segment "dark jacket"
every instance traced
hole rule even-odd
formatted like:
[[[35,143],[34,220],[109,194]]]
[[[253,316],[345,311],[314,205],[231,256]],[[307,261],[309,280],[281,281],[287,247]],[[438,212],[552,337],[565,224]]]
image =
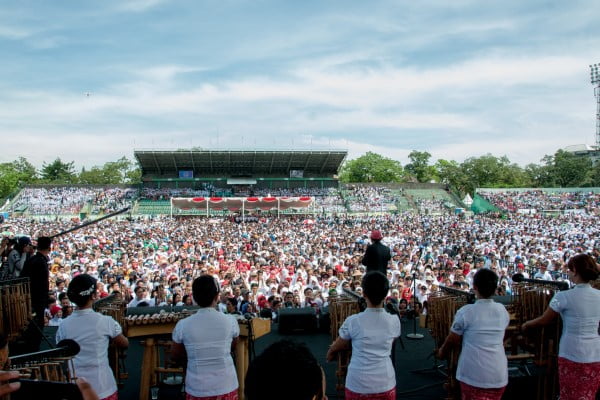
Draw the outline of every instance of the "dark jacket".
[[[364,255],[361,263],[367,267],[367,272],[374,271],[380,271],[385,275],[387,271],[387,265],[391,258],[391,253],[390,248],[386,246],[379,241],[373,241],[373,244],[368,245]]]
[[[28,260],[26,262],[21,273],[22,278],[26,277],[30,278],[30,282],[31,302],[33,311],[43,313],[48,304],[49,278],[48,258],[44,255],[38,252]]]

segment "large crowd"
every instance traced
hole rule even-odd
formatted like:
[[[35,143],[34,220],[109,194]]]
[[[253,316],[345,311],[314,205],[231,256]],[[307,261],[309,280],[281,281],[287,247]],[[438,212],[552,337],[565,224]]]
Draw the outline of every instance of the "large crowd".
[[[319,316],[325,312],[331,298],[350,290],[366,298],[367,311],[345,321],[327,355],[328,360],[333,360],[333,353],[352,346],[354,363],[360,363],[363,325],[382,324],[381,315],[386,316],[388,329],[380,331],[377,362],[385,361],[388,369],[391,341],[400,333],[398,320],[379,310],[384,306],[406,319],[427,313],[428,297],[442,286],[475,293],[485,304],[492,295],[511,295],[515,272],[527,278],[562,281],[581,289],[583,275],[574,272],[573,260],[591,255],[596,262],[600,261],[600,226],[594,212],[566,213],[551,217],[538,214],[510,213],[502,218],[496,215],[456,215],[441,212],[442,201],[423,199],[416,201],[420,213],[390,214],[366,208],[372,215],[351,215],[347,213],[320,213],[308,219],[303,215],[276,217],[270,214],[257,214],[241,223],[239,218],[221,217],[120,217],[101,221],[55,237],[51,245],[48,238],[34,239],[68,231],[75,222],[55,218],[45,221],[22,217],[9,219],[2,227],[5,234],[0,245],[2,260],[1,277],[28,276],[35,259],[43,249],[49,260],[49,300],[45,311],[35,313],[42,316],[45,324],[58,327],[57,338],[86,336],[92,324],[81,323],[85,318],[104,323],[106,334],[126,347],[127,341],[117,323],[90,311],[94,300],[118,293],[130,307],[200,305],[200,311],[182,323],[191,324],[200,318],[204,321],[196,325],[214,327],[220,320],[222,329],[207,329],[200,338],[196,329],[185,329],[180,323],[174,331],[172,352],[184,360],[187,349],[220,338],[225,356],[229,360],[230,341],[239,334],[236,322],[223,314],[266,317],[276,321],[281,308],[313,307]],[[359,395],[376,389],[391,399],[395,397],[395,378],[374,385],[372,379],[362,385],[363,372],[355,364],[349,371],[346,381],[346,398],[363,398]],[[378,278],[362,264],[366,249],[379,241],[389,247],[391,259]],[[93,197],[99,210],[107,212],[131,201],[135,191],[115,189]],[[381,188],[353,188],[351,198],[380,207],[387,203],[390,192]],[[457,316],[446,342],[449,347],[464,333],[464,341],[473,342],[461,316],[469,310]],[[341,205],[334,198],[345,199],[336,190],[304,191],[333,206]],[[218,389],[236,399],[237,378],[229,362],[227,387]],[[487,386],[469,380],[467,375],[456,373],[465,394]],[[500,356],[506,321],[493,318],[483,324],[486,330],[496,322]],[[213,376],[197,370],[188,362],[187,382]],[[94,382],[101,395],[117,394],[114,383],[105,387]],[[174,195],[173,190],[145,191],[149,198]],[[87,344],[89,348],[102,347],[102,353],[87,360],[106,359],[106,342],[98,346]],[[570,207],[572,198],[564,195],[558,207]],[[548,322],[541,317],[524,325],[534,327]],[[56,199],[71,193],[54,191]],[[87,194],[79,190],[75,197],[78,201]],[[209,373],[223,375],[210,364]],[[210,378],[209,382],[221,384],[226,380]],[[493,381],[497,386],[506,385],[505,379]],[[20,232],[20,238],[11,237],[10,232]],[[466,355],[461,357],[462,364],[470,362]],[[61,200],[69,211],[72,203]],[[276,195],[286,196],[287,191],[278,191]],[[184,195],[200,195],[183,190]],[[564,311],[556,303],[556,313]],[[444,356],[445,343],[438,355]],[[37,243],[38,254],[32,256]],[[561,390],[567,387],[561,379]],[[561,351],[568,347],[561,342]]]
[[[51,255],[50,283],[57,302],[49,305],[49,317],[57,315],[70,279],[83,272],[98,277],[101,297],[118,290],[133,305],[179,305],[191,302],[191,281],[200,274],[212,274],[222,283],[223,312],[229,299],[233,299],[238,312],[259,312],[266,308],[312,306],[322,309],[326,306],[330,295],[341,293],[344,287],[361,292],[359,283],[365,268],[361,263],[370,230],[379,229],[385,234],[384,243],[392,249],[392,260],[388,274],[391,283],[389,300],[407,308],[412,308],[411,301],[414,295],[425,313],[427,296],[439,285],[471,290],[473,273],[480,267],[493,269],[500,277],[498,294],[511,294],[511,274],[519,271],[527,277],[556,280],[567,279],[566,263],[573,254],[586,252],[598,257],[600,248],[598,217],[589,213],[568,214],[550,218],[533,215],[511,214],[505,219],[482,216],[431,215],[443,206],[440,200],[421,200],[417,202],[420,214],[383,214],[375,217],[346,215],[342,195],[335,189],[308,188],[301,192],[285,189],[256,191],[259,196],[316,195],[319,214],[315,218],[259,216],[241,224],[234,218],[164,217],[110,220],[55,238]],[[42,213],[70,210],[82,200],[94,202],[93,212],[110,212],[129,204],[137,194],[133,189],[114,189],[100,191],[84,188],[57,188],[53,189],[25,189],[19,199],[33,209],[44,202],[35,200],[40,196],[49,201]],[[393,197],[390,190],[382,187],[354,187],[346,191],[346,199],[353,198],[351,208],[376,212],[388,205]],[[11,219],[3,231],[17,232],[35,238],[46,234],[51,235],[70,227],[72,222],[38,222],[25,218]],[[143,189],[142,198],[157,199],[173,196],[208,195],[216,189],[211,186],[196,190],[184,189]],[[540,192],[525,192],[516,197],[496,193],[492,199],[501,205],[505,195],[521,206],[539,206],[552,197]],[[558,208],[572,207],[574,194],[559,195]],[[12,249],[9,240],[4,240],[2,254],[7,263]],[[584,193],[575,197],[586,199],[579,204],[593,204],[597,196]],[[18,246],[11,256],[26,251]],[[61,306],[69,306],[68,299]]]
[[[535,218],[516,214],[507,219],[480,217],[468,219],[458,216],[430,216],[406,214],[371,217],[319,217],[308,222],[302,217],[259,217],[256,222],[240,224],[230,219],[184,218],[125,219],[104,221],[55,238],[51,252],[50,285],[57,303],[49,305],[50,316],[57,314],[66,288],[74,276],[85,272],[98,278],[101,297],[118,290],[133,305],[180,305],[191,301],[191,282],[197,275],[210,274],[218,278],[222,288],[222,310],[227,311],[226,303],[233,298],[237,312],[259,312],[266,308],[313,306],[320,309],[327,305],[328,297],[347,288],[360,292],[360,281],[365,269],[361,262],[372,229],[377,228],[384,233],[384,243],[391,248],[393,255],[388,274],[391,283],[389,299],[410,309],[413,294],[423,306],[429,293],[441,285],[471,290],[473,273],[479,268],[490,268],[500,276],[499,294],[510,294],[512,273],[521,272],[528,277],[558,280],[566,279],[565,262],[576,253],[589,253],[600,257],[600,230],[596,216],[569,215],[553,218]],[[70,227],[71,223],[55,221],[46,223],[14,218],[6,228],[35,237],[54,234]],[[10,247],[2,250],[5,257],[10,253]],[[66,299],[61,306],[70,306]],[[138,288],[142,295],[136,296]]]
[[[573,211],[589,213],[598,212],[600,205],[600,194],[585,191],[577,192],[562,192],[552,193],[540,190],[529,190],[520,192],[514,191],[487,191],[483,190],[478,193],[496,206],[503,210],[510,212],[517,212],[521,210],[525,212],[536,210],[533,212],[550,211],[565,211],[569,210]]]

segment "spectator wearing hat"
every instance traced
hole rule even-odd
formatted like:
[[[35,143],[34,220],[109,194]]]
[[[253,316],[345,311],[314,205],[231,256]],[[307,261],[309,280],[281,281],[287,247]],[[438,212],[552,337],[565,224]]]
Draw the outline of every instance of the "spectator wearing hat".
[[[108,347],[111,340],[119,348],[128,348],[128,339],[123,335],[121,325],[111,317],[103,315],[94,311],[91,306],[98,298],[96,286],[97,282],[91,275],[81,274],[73,278],[68,287],[68,298],[75,303],[77,308],[72,315],[64,319],[57,330],[56,341],[58,342],[64,339],[72,339],[80,345],[80,351],[73,359],[74,368],[78,376],[86,379],[101,399],[117,400],[117,385],[108,361]]]
[[[368,245],[363,257],[361,263],[367,267],[367,272],[373,271],[377,271],[381,272],[385,275],[387,271],[388,264],[391,259],[391,252],[389,247],[381,243],[383,237],[381,231],[377,230],[373,230],[370,236],[372,243]]]
[[[50,310],[51,318],[48,323],[48,326],[60,326],[60,325],[62,321],[62,307],[61,307],[57,305],[53,305]]]

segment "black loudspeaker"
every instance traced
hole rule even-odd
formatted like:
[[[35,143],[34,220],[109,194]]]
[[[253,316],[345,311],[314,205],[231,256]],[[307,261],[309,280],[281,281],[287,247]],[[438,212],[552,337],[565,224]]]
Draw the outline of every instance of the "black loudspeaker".
[[[303,308],[285,308],[279,310],[279,333],[282,334],[313,332],[317,331],[318,324],[317,320],[316,309],[311,307],[305,307]]]

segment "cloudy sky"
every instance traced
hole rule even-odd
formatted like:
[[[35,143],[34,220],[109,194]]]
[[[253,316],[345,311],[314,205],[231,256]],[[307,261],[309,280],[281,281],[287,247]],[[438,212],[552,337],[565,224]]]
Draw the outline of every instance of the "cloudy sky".
[[[429,1],[323,0],[282,1],[254,0],[11,1],[0,0],[0,134],[2,138],[2,163],[23,156],[38,166],[59,157],[79,167],[97,165],[125,156],[132,158],[134,149],[166,149],[200,147],[210,149],[347,149],[352,159],[370,150],[406,163],[410,150],[430,151],[434,160],[440,158],[458,160],[490,153],[525,165],[568,145],[595,142],[595,104],[588,65],[600,61],[600,1],[478,0]]]

